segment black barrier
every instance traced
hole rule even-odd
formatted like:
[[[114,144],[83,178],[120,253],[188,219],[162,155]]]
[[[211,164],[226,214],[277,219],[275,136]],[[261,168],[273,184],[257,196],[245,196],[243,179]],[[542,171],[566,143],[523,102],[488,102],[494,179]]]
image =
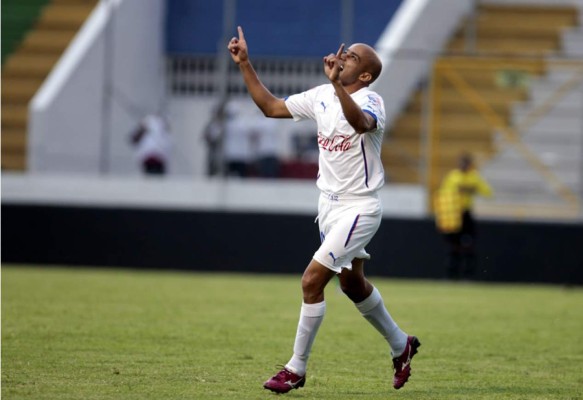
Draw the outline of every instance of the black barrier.
[[[319,234],[313,217],[292,215],[164,210],[67,207],[2,204],[2,262],[9,263],[59,265],[74,265],[184,270],[277,273],[301,273],[319,244]],[[479,221],[477,281],[536,282],[583,285],[583,224],[535,223],[517,223],[497,221]],[[429,279],[441,279],[446,275],[443,263],[445,246],[431,219],[411,219],[385,218],[376,236],[367,248],[373,259],[366,264],[367,275]]]

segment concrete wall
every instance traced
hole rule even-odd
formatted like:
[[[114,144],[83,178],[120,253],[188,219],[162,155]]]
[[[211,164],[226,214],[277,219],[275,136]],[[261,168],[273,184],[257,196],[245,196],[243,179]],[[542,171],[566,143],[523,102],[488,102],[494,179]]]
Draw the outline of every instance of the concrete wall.
[[[159,110],[163,102],[164,84],[163,29],[165,0],[110,0],[100,2],[86,23],[75,38],[30,104],[29,143],[29,171],[36,173],[71,173],[94,174],[112,172],[124,174],[137,173],[138,169],[128,142],[128,134],[145,114]]]
[[[51,206],[92,207],[105,207],[154,208],[168,210],[173,209],[224,212],[270,212],[284,214],[308,215],[314,219],[317,214],[317,202],[319,193],[314,180],[209,179],[177,178],[173,179],[121,177],[59,176],[10,174],[4,173],[2,177],[2,204],[33,204]],[[383,205],[384,215],[417,218],[422,218],[426,212],[425,207],[426,201],[424,189],[415,185],[386,185],[379,192]]]

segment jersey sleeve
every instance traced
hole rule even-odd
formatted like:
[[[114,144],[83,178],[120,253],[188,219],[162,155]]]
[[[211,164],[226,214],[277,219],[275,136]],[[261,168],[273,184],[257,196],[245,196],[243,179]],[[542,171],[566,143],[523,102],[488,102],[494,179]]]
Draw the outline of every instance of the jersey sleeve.
[[[491,187],[485,179],[478,173],[476,173],[476,189],[477,193],[485,197],[492,197],[493,193],[493,191]]]
[[[362,99],[360,106],[363,111],[371,115],[375,120],[377,125],[376,130],[384,130],[385,126],[385,114],[384,103],[382,97],[376,93],[372,92]]]
[[[316,87],[301,93],[295,94],[288,97],[285,100],[286,107],[287,107],[294,120],[294,121],[298,121],[308,119],[315,120],[314,104],[318,87]]]

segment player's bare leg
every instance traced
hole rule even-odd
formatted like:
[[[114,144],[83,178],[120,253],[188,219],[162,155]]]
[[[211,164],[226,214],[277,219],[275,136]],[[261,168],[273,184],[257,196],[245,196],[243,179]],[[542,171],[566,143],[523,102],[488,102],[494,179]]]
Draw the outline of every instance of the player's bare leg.
[[[326,309],[324,297],[324,289],[335,273],[313,259],[304,272],[302,279],[303,303],[301,309],[292,357],[282,370],[263,384],[265,388],[277,393],[286,393],[293,389],[297,389],[304,386],[306,379],[306,367],[313,343],[319,328],[323,320]]]
[[[397,389],[403,386],[408,379],[411,373],[410,363],[413,356],[417,353],[417,348],[421,345],[415,336],[409,336],[401,330],[388,312],[379,291],[364,277],[364,260],[360,259],[354,259],[352,263],[352,271],[344,269],[340,275],[340,285],[342,290],[355,304],[365,319],[367,319],[381,334],[390,345],[393,358],[393,365],[395,369],[395,373],[393,381],[393,386]]]
[[[374,286],[365,278],[363,270],[364,263],[364,259],[354,259],[352,262],[352,271],[344,268],[339,276],[340,286],[344,294],[346,294],[355,304],[363,301],[370,296],[374,289]]]

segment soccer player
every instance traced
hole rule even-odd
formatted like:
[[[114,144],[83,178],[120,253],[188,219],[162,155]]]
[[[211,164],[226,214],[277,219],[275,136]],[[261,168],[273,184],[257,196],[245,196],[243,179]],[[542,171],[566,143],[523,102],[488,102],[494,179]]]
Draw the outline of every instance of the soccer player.
[[[384,130],[384,106],[382,97],[367,88],[380,75],[382,64],[375,51],[366,44],[354,44],[346,50],[343,43],[336,54],[331,53],[323,58],[324,73],[331,82],[283,99],[276,98],[260,81],[249,59],[248,49],[242,28],[238,26],[238,37],[231,38],[228,47],[232,58],[239,68],[252,99],[267,117],[279,118],[308,119],[316,121],[319,150],[319,170],[317,185],[321,192],[318,208],[318,216],[321,244],[302,275],[303,301],[292,356],[283,369],[264,383],[265,388],[277,393],[285,393],[305,385],[308,358],[317,333],[326,312],[324,288],[334,276],[338,275],[341,289],[354,303],[363,316],[377,329],[390,345],[394,369],[393,387],[397,390],[404,385],[411,373],[411,361],[421,343],[415,336],[409,336],[400,329],[386,309],[380,293],[364,276],[364,260],[371,259],[365,248],[376,232],[382,220],[382,206],[377,192],[384,183],[384,174],[380,153]]]

